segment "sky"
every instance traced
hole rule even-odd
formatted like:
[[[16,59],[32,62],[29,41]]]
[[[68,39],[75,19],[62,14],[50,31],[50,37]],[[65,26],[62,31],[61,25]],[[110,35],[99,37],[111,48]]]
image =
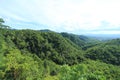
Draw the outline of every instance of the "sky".
[[[36,30],[45,29],[49,29],[58,32],[66,32],[78,34],[120,34],[120,0],[0,0],[0,17],[4,19],[5,20],[5,24],[10,26],[15,29],[32,29]]]

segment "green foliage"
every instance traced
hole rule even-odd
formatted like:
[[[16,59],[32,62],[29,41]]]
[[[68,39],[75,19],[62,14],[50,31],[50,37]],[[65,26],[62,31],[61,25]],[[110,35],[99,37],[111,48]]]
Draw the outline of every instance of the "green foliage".
[[[85,65],[87,64],[77,64],[79,65],[75,65],[71,67],[67,65],[64,65],[61,69],[60,76],[60,80],[106,80],[105,76],[104,76],[101,74],[97,74],[94,72],[89,72],[88,66]]]
[[[71,40],[72,42],[81,47],[85,45],[85,41],[84,41],[81,39],[80,38],[78,35],[71,34],[65,33],[61,33],[62,36]]]
[[[106,80],[119,80],[120,78],[120,66],[112,66],[114,65],[104,63],[99,61],[94,61],[88,60],[83,63],[87,66],[89,72],[88,73],[90,72],[94,73],[98,75],[102,75],[102,76],[106,77]]]
[[[37,73],[42,70],[39,70],[38,62],[36,61],[31,57],[27,55],[21,55],[20,51],[16,49],[14,50],[9,51],[9,52],[6,57],[5,62],[6,60],[5,68],[4,72],[5,72],[4,78],[2,79],[19,80],[28,79],[32,80],[37,79],[41,79],[42,76],[41,75],[43,74]]]
[[[86,61],[81,64],[74,65],[70,67],[71,66],[66,65],[62,66],[60,72],[60,80],[119,80],[120,78],[120,67],[107,64],[103,63],[104,62],[94,61],[89,60],[87,61]]]
[[[100,43],[100,41],[96,39],[88,37],[82,35],[78,35],[66,33],[61,33],[62,36],[73,42],[73,46],[75,44],[84,50],[85,50],[90,47],[94,46],[99,43]],[[75,47],[77,48],[76,45]]]
[[[4,21],[1,17],[0,19],[0,23],[4,23]]]
[[[52,32],[42,32],[30,30],[10,30],[8,31],[6,32],[8,33],[4,33],[5,38],[6,36],[6,41],[10,46],[11,47],[16,47],[22,51],[23,50],[28,51],[32,53],[37,55],[37,56],[42,59],[46,59],[50,60],[49,59],[53,61],[58,64],[67,64],[72,65],[80,62],[84,60],[83,53],[84,53],[79,47],[79,49],[75,47],[75,44],[70,44],[73,42],[67,40],[59,34]]]
[[[4,20],[0,18],[0,80],[119,80],[120,78],[120,39],[116,39],[105,42],[100,42],[94,39],[80,35],[81,36],[77,35],[65,33],[58,33],[47,30],[38,31],[32,30],[13,30],[8,28],[8,26],[4,25],[3,26]]]
[[[112,41],[104,43],[100,45],[94,46],[96,47],[89,48],[86,52],[85,56],[88,58],[95,60],[100,60],[106,63],[108,63],[116,65],[120,65],[120,47],[119,42],[120,40],[112,40]]]
[[[9,26],[5,25],[2,24],[5,22],[1,17],[0,19],[0,28],[5,28],[6,29],[11,28]]]

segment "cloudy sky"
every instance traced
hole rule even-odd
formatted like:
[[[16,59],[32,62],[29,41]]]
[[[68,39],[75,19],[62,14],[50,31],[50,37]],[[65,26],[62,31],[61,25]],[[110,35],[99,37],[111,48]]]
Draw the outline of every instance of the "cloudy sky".
[[[4,19],[5,20],[7,25],[11,26],[12,28],[19,29],[33,29],[37,30],[44,29],[48,29],[59,32],[68,32],[78,34],[120,34],[120,0],[0,0],[0,17]]]

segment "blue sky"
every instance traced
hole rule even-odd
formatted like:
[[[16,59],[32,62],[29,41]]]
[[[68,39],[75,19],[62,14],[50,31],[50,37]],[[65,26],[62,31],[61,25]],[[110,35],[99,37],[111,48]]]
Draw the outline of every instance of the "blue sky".
[[[120,34],[120,0],[0,0],[0,17],[4,19],[5,20],[7,25],[11,26],[12,28],[19,29],[33,29],[37,30],[44,29],[48,29],[59,32],[68,32],[78,34]]]

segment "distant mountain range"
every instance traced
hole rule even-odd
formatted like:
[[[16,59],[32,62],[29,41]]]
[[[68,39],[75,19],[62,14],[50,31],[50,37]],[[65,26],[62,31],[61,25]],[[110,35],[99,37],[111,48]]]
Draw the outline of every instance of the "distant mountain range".
[[[88,34],[90,35],[85,35],[99,40],[108,40],[113,39],[120,38],[120,34]]]

